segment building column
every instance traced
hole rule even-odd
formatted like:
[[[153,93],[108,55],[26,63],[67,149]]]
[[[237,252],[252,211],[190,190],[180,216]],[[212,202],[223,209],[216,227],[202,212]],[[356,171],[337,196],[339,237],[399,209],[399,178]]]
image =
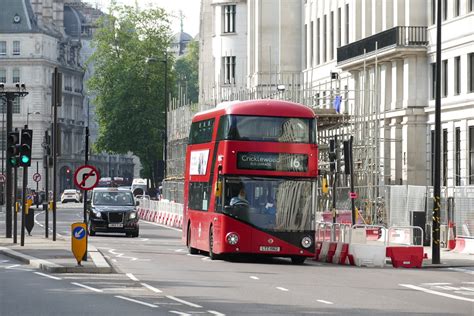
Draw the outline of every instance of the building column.
[[[380,94],[379,98],[380,102],[380,113],[386,112],[386,111],[390,110],[392,97],[392,68],[390,63],[381,63],[380,68],[380,75],[379,79],[380,85]]]
[[[417,88],[418,88],[417,81],[421,78],[417,74],[417,67],[416,56],[412,55],[413,56],[408,56],[403,59],[403,72],[402,70],[403,78],[403,109],[408,107],[418,105],[416,104]]]
[[[401,122],[402,134],[401,142],[403,154],[402,161],[402,178],[404,184],[415,185],[427,185],[426,178],[426,170],[427,166],[426,155],[426,137],[427,123],[423,108],[411,108],[406,114]]]
[[[392,11],[393,13],[393,0],[384,0],[386,1],[381,1],[382,3],[382,12],[381,16],[382,22],[382,30],[386,30],[392,28],[394,25]]]

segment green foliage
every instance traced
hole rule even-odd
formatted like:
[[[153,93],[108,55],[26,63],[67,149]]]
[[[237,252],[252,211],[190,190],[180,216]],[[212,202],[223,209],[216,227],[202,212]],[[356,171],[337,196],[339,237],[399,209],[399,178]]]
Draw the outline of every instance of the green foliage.
[[[98,141],[94,144],[95,150],[121,154],[132,152],[139,157],[144,167],[149,170],[156,160],[162,159],[162,151],[163,141],[162,134],[165,122],[165,90],[164,80],[166,51],[170,44],[171,38],[169,15],[162,9],[152,9],[139,12],[135,8],[112,6],[110,15],[99,20],[99,27],[93,39],[95,51],[88,62],[93,64],[94,73],[87,83],[89,89],[95,97],[96,113],[99,126]],[[173,61],[171,56],[168,56],[168,69],[170,69]]]
[[[196,41],[192,41],[188,44],[186,54],[181,57],[177,59],[175,66],[176,78],[178,84],[181,88],[182,92],[186,94],[190,102],[198,102],[199,92],[198,72],[199,60],[199,43]]]

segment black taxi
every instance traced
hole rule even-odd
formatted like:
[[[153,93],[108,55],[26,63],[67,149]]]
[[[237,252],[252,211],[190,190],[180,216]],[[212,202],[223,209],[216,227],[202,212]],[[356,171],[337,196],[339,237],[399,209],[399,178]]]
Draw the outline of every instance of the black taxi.
[[[88,220],[89,235],[93,236],[97,233],[124,233],[128,236],[135,237],[139,237],[139,230],[138,215],[136,209],[137,204],[131,190],[127,190],[115,188],[96,188],[92,191],[92,195],[88,205]]]

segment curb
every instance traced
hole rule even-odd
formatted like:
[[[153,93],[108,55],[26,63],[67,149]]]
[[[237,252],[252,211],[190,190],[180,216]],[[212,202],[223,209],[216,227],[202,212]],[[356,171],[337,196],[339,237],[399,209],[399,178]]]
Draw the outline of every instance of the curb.
[[[0,253],[24,263],[28,264],[33,267],[40,270],[52,273],[87,273],[108,274],[114,272],[113,268],[109,265],[100,252],[94,247],[89,253],[90,257],[96,266],[94,267],[74,266],[68,267],[62,266],[52,262],[46,260],[40,259],[27,255],[18,252],[5,247],[0,247]]]

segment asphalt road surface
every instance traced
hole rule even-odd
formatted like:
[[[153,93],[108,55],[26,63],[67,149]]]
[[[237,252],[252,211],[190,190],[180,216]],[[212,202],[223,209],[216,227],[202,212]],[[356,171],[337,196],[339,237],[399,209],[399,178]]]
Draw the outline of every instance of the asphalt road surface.
[[[7,306],[12,314],[0,312],[1,315],[83,315],[147,315],[152,313],[158,315],[290,315],[474,315],[474,269],[417,269],[363,268],[325,264],[310,261],[300,266],[292,265],[287,258],[261,259],[241,258],[230,261],[210,261],[206,254],[189,255],[181,240],[181,231],[141,221],[139,238],[129,238],[122,235],[96,235],[88,241],[98,248],[117,269],[120,273],[108,275],[61,274],[42,276],[24,266],[8,267],[17,263],[0,261],[0,306]],[[70,224],[82,220],[82,204],[58,205],[57,233],[66,236],[70,234]],[[44,234],[44,213],[37,212],[33,234]],[[22,300],[20,313],[16,313],[10,300],[18,301],[22,294],[34,298]],[[56,294],[59,298],[52,300],[48,297]]]

